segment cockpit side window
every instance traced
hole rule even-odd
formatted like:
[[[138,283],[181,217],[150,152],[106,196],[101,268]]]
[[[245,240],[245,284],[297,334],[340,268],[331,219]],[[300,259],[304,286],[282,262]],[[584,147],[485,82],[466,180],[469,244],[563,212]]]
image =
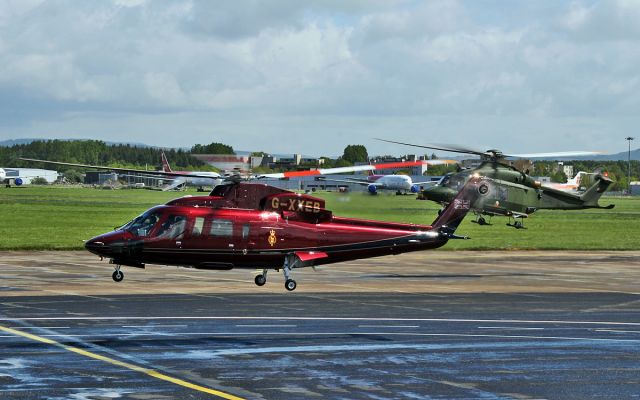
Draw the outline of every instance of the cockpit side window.
[[[148,236],[152,229],[158,222],[160,218],[160,213],[151,211],[144,214],[138,217],[125,226],[124,229],[130,232],[136,236],[143,237]]]
[[[182,215],[176,215],[172,214],[167,217],[166,221],[162,224],[157,234],[158,238],[169,239],[181,239],[184,235],[187,221],[186,216]]]

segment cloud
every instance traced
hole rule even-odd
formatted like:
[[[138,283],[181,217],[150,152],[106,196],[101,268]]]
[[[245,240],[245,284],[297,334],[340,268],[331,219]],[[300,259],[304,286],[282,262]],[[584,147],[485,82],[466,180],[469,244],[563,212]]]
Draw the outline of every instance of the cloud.
[[[157,131],[167,132],[166,146],[205,142],[212,131],[228,135],[230,144],[237,141],[261,147],[275,143],[271,135],[297,136],[297,142],[280,146],[312,147],[326,154],[341,153],[345,136],[364,141],[375,135],[414,138],[417,131],[432,131],[429,141],[473,140],[483,136],[487,142],[545,147],[543,142],[583,132],[596,144],[610,145],[598,131],[613,134],[638,124],[637,110],[640,103],[640,45],[640,4],[632,1],[518,4],[506,9],[494,2],[432,1],[325,1],[309,3],[292,0],[269,2],[249,0],[241,2],[115,0],[111,2],[25,1],[0,3],[0,103],[20,112],[0,119],[0,136],[47,134],[64,136],[68,132],[94,138],[118,132],[126,139],[157,141]],[[517,140],[519,131],[537,133]],[[118,124],[104,123],[118,117]],[[172,136],[169,127],[181,132]],[[572,134],[557,134],[563,128]]]
[[[561,20],[561,24],[574,39],[588,41],[636,41],[640,39],[640,2],[636,0],[614,0],[603,2],[599,2],[592,4],[574,3]]]

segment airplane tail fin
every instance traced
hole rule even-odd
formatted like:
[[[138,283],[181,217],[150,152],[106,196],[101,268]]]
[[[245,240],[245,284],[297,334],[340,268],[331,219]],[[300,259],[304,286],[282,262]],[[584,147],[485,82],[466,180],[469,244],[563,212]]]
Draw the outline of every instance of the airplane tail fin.
[[[172,172],[172,170],[167,159],[165,154],[163,150],[161,153],[162,167],[163,172]]]
[[[576,185],[576,187],[579,187],[583,175],[588,174],[584,171],[579,171],[574,177],[567,180],[567,184],[570,185]]]
[[[434,230],[439,230],[446,238],[467,238],[454,235],[455,231],[466,215],[472,208],[474,204],[478,199],[480,195],[481,186],[487,185],[490,179],[483,177],[472,177],[463,187],[433,223],[432,226]]]
[[[603,207],[598,204],[598,201],[607,189],[613,182],[606,174],[599,174],[595,176],[596,182],[583,193],[579,198],[584,202],[584,206],[588,208],[612,208],[615,206],[613,204]]]

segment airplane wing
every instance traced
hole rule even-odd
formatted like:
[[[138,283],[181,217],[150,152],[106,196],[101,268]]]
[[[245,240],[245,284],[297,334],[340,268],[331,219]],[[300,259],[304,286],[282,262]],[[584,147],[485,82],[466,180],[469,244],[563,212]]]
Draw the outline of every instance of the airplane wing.
[[[176,177],[210,178],[216,178],[209,175],[205,175],[194,173],[179,173],[159,171],[152,171],[135,169],[111,167],[107,166],[92,165],[73,163],[69,163],[45,160],[26,158],[19,157],[19,159],[24,161],[39,162],[50,164],[94,169],[130,173],[142,173],[155,176]]]
[[[180,186],[185,184],[186,183],[186,179],[175,178],[170,184],[169,184],[161,188],[162,191],[169,191],[177,188]]]
[[[294,177],[322,175],[348,173],[366,171],[371,171],[395,168],[402,168],[420,166],[425,164],[430,165],[438,165],[456,163],[458,162],[454,160],[425,160],[421,161],[414,161],[374,164],[324,169],[315,169],[303,171],[293,171],[278,173],[256,175],[255,178],[259,179],[264,178],[274,178],[278,179]]]
[[[180,177],[179,178],[158,176],[139,175],[123,174],[118,174],[119,177],[128,177],[140,179],[140,178],[153,180],[156,181],[155,184],[162,183],[165,181],[169,181],[170,183],[160,187],[150,187],[150,189],[155,189],[163,191],[169,191],[177,188],[182,185],[187,183],[187,179]],[[215,179],[214,177],[210,179]]]

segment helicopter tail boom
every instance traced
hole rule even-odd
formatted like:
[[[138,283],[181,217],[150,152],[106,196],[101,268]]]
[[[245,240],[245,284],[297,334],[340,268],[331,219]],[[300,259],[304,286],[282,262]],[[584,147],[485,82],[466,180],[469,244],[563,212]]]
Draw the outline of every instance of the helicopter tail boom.
[[[481,181],[489,179],[488,178],[472,177],[463,187],[433,223],[432,226],[434,230],[439,230],[446,238],[467,238],[454,235],[455,231],[466,215],[472,209],[473,205],[477,200],[480,194],[478,187]]]

